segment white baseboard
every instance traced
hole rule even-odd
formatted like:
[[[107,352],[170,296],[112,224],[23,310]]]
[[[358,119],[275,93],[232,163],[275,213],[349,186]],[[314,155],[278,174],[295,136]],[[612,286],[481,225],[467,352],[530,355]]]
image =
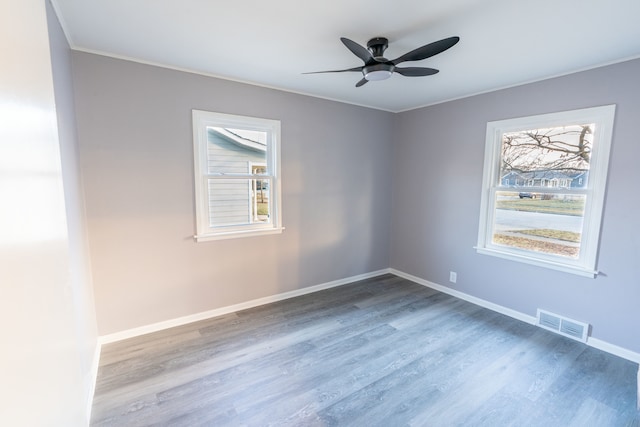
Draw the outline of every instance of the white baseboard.
[[[588,337],[587,344],[592,347],[626,359],[636,363],[640,363],[640,354],[619,346],[601,340],[593,337]]]
[[[325,283],[278,294],[224,307],[156,323],[102,336],[98,339],[101,345],[115,342],[134,337],[175,327],[250,308],[316,292],[389,273],[390,269],[383,269]]]
[[[536,317],[525,314],[508,308],[467,294],[426,280],[392,268],[388,272],[426,287],[431,288],[477,305],[522,321],[536,326]],[[622,347],[588,336],[587,345],[631,361],[636,363],[640,363],[640,354]],[[640,406],[640,394],[638,405]]]
[[[535,325],[536,323],[536,317],[528,315],[488,301],[464,293],[426,280],[395,269],[390,269],[391,273],[426,287],[428,287],[480,306],[530,324]]]
[[[226,314],[319,291],[390,273],[416,283],[436,290],[524,322],[534,325],[536,324],[536,317],[523,313],[426,280],[392,268],[380,270],[333,281],[288,292],[278,294],[224,307],[131,329],[99,337],[95,369],[97,375],[97,359],[99,359],[100,346],[106,344],[194,322]],[[640,364],[640,353],[635,352],[589,336],[587,345]]]

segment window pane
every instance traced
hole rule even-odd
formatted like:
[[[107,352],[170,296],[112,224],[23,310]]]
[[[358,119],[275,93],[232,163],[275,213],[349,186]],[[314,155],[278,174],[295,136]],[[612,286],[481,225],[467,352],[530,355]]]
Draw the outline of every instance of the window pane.
[[[579,256],[586,196],[573,194],[497,191],[495,203],[496,208],[494,220],[492,240],[493,244],[577,259]]]
[[[262,223],[270,223],[270,177],[258,179],[226,179],[212,178],[208,179],[209,209],[209,227],[223,227]]]
[[[209,127],[207,130],[208,139],[207,150],[207,163],[208,173],[243,174],[256,173],[265,173],[266,167],[263,168],[261,172],[257,172],[253,165],[256,163],[264,166],[267,162],[266,152],[267,142],[267,132],[263,131],[250,131],[246,130],[216,127]]]
[[[270,193],[270,179],[256,179],[252,180],[253,198],[254,203],[252,209],[253,223],[270,223],[271,214]]]
[[[580,188],[586,188],[588,178],[593,137],[595,128],[594,124],[577,125],[508,132],[503,134],[500,173],[500,186],[507,187]]]

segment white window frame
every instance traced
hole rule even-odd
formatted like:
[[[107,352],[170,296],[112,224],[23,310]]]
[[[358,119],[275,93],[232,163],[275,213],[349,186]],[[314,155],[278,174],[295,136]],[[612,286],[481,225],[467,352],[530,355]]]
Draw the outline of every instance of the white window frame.
[[[281,211],[280,147],[281,131],[280,121],[268,119],[211,112],[193,109],[192,114],[194,154],[194,168],[196,223],[196,234],[194,238],[198,242],[281,233],[283,229]],[[251,168],[247,174],[210,174],[207,165],[208,156],[207,149],[209,127],[216,127],[262,131],[267,133],[266,161],[267,171],[265,175],[259,175],[259,179],[269,180],[270,221],[266,223],[257,223],[250,221],[246,224],[227,226],[211,227],[209,215],[209,195],[208,180],[212,178],[255,179],[258,175],[251,175]]]
[[[615,104],[597,107],[496,121],[487,123],[482,194],[477,249],[478,253],[490,255],[593,278],[598,274],[596,267],[598,247],[605,193],[610,150],[615,112]],[[571,192],[586,195],[586,199],[581,240],[580,253],[577,259],[529,251],[507,246],[492,244],[495,207],[495,191],[504,191],[505,187],[500,187],[500,164],[502,152],[502,138],[504,133],[533,129],[557,127],[585,123],[595,123],[595,130],[591,154],[588,183],[586,188]],[[549,189],[543,191],[565,193],[567,189]]]

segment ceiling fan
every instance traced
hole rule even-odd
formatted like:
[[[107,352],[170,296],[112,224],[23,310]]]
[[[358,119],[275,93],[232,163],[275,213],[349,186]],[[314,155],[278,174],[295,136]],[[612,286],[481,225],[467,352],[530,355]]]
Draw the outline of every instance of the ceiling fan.
[[[343,72],[362,72],[363,78],[355,84],[356,88],[362,86],[369,81],[375,81],[384,80],[390,77],[395,72],[404,76],[413,77],[433,75],[439,72],[439,70],[425,67],[397,67],[398,64],[405,62],[422,60],[431,57],[444,51],[455,45],[461,38],[454,36],[437,41],[423,46],[413,50],[391,61],[383,56],[384,52],[388,46],[388,39],[383,37],[375,37],[368,41],[366,48],[351,40],[345,37],[340,38],[343,44],[353,53],[365,62],[363,66],[340,70],[334,70],[302,73],[305,74],[328,73]]]

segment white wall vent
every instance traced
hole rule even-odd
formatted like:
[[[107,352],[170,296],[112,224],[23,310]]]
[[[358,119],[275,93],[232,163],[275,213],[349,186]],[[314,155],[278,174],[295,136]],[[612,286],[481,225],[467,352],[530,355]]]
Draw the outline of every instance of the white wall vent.
[[[557,333],[582,342],[586,342],[589,329],[589,324],[566,318],[562,316],[539,309],[537,311],[537,325],[543,328]]]

